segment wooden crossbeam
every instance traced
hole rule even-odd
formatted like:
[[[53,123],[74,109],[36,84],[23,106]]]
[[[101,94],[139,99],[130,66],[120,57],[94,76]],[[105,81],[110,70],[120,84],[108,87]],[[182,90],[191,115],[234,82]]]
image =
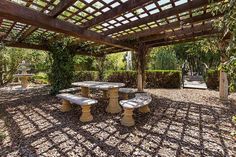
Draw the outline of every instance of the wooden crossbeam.
[[[6,35],[6,33],[5,32],[1,32],[0,30],[0,42]],[[3,18],[0,17],[0,29],[3,21]]]
[[[139,38],[143,37],[148,36],[159,33],[166,30],[175,29],[180,27],[180,21],[175,21],[177,22],[174,22],[167,24],[154,28],[138,32],[133,34],[128,34],[130,35],[123,36],[118,39],[122,40],[128,39],[130,38],[132,39]],[[211,13],[205,13],[207,14],[199,15],[186,19],[182,20],[183,24],[189,24],[198,23],[200,22],[209,20],[218,18],[219,17],[223,16],[222,12],[216,15],[212,15]]]
[[[149,47],[149,48],[158,47],[164,46],[173,45],[181,43],[186,43],[200,40],[203,38],[199,38],[191,37],[191,38],[179,40],[164,42],[160,43],[150,46]]]
[[[54,18],[44,14],[22,6],[6,0],[1,0],[0,3],[0,12],[1,16],[7,19],[11,20],[16,21],[30,25],[43,28],[49,30],[56,32],[63,33],[68,35],[85,39],[93,41],[100,43],[114,46],[132,50],[135,49],[131,46],[127,44],[117,40],[107,37],[95,32],[89,31],[91,30],[86,30],[74,24]]]
[[[84,23],[83,26],[83,27],[88,28],[98,24],[102,22],[117,16],[122,14],[123,13],[124,13],[138,7],[143,5],[144,4],[153,1],[151,0],[130,0],[126,2],[125,3],[118,6],[108,11],[107,12],[100,15],[91,20]]]
[[[211,30],[213,29],[213,23],[211,22],[209,23],[200,25],[194,26],[196,27],[191,27],[191,26],[188,28],[182,29],[175,31],[168,32],[160,34],[158,34],[151,36],[143,38],[142,38],[139,40],[148,44],[148,42],[162,39],[165,38],[163,39],[168,39],[169,37],[176,36],[181,36],[192,33],[197,32]]]
[[[12,47],[19,48],[32,49],[46,51],[48,51],[48,49],[46,45],[38,45],[27,43],[20,42],[16,42],[4,41],[4,43],[5,43],[7,47]],[[103,54],[94,54],[90,52],[86,51],[75,51],[77,52],[73,52],[77,55],[83,55],[90,56],[101,57],[105,55]]]
[[[208,30],[206,31],[199,32],[192,34],[186,35],[181,37],[177,37],[177,36],[171,39],[162,39],[158,41],[153,41],[146,44],[150,47],[161,45],[159,44],[171,43],[182,40],[186,40],[184,41],[191,40],[193,38],[203,37],[208,36],[214,36],[212,35],[223,33],[218,30]]]
[[[154,41],[153,42],[148,44],[147,46],[150,47],[155,47],[168,45],[175,44],[177,42],[184,40],[186,42],[190,41],[195,38],[200,37],[213,36],[213,35],[222,33],[221,31],[217,30],[206,30],[208,31],[204,31],[196,33],[184,36],[185,37],[176,37],[176,38],[163,41],[160,42]]]
[[[46,46],[41,45],[37,45],[28,43],[18,42],[10,42],[4,41],[6,44],[6,46],[11,47],[22,48],[31,49],[40,50],[47,51],[48,50]]]
[[[105,35],[107,35],[115,33],[121,31],[126,30],[133,27],[139,26],[143,24],[147,24],[147,23],[155,21],[172,16],[173,16],[180,13],[188,11],[194,9],[210,4],[210,1],[208,0],[193,0],[181,5],[168,9],[144,18],[131,22],[128,23],[117,27],[113,29],[108,30],[102,33]],[[219,1],[223,1],[221,0],[216,0],[215,2]]]
[[[75,0],[61,0],[55,8],[54,7],[52,11],[48,13],[48,15],[55,18],[56,17],[69,7],[77,1]],[[22,41],[28,36],[38,29],[38,27],[32,26],[28,29],[28,30],[23,33],[19,40],[20,41]]]
[[[150,48],[154,47],[158,47],[163,46],[172,45],[180,43],[191,42],[199,40],[203,38],[216,36],[218,34],[222,33],[221,31],[217,30],[204,30],[203,32],[198,32],[193,34],[195,35],[190,34],[186,36],[180,37],[176,37],[172,39],[166,40],[168,39],[159,39],[159,41],[154,41],[150,43],[146,46]],[[121,52],[122,52],[126,51],[118,48],[117,49],[113,49],[106,51],[105,55]],[[180,34],[182,32],[180,32],[176,34]],[[145,44],[147,44],[146,42]]]
[[[38,29],[38,27],[32,26],[29,28],[28,29],[28,30],[23,33],[18,40],[19,41],[21,42],[22,41],[25,39],[27,38],[25,37],[27,37],[31,34]]]
[[[5,37],[3,38],[7,38],[10,33],[15,26],[17,22],[14,22],[11,26],[6,33]]]
[[[68,8],[76,2],[78,0],[61,0],[58,4],[52,11],[48,13],[48,15],[55,18],[56,17],[59,15]]]

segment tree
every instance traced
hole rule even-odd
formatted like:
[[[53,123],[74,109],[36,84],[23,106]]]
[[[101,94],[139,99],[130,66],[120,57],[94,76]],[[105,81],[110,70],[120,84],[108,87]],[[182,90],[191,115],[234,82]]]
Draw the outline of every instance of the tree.
[[[46,52],[26,49],[12,48],[8,48],[2,47],[0,51],[0,86],[6,85],[8,83],[12,82],[12,81],[14,78],[14,74],[18,73],[18,71],[17,71],[19,63],[23,60],[24,60],[32,65],[31,70],[32,68],[31,72],[36,73],[41,71],[46,72],[50,65],[49,58],[49,57]]]
[[[228,74],[230,79],[231,84],[231,88],[235,88],[236,84],[236,74],[235,76],[236,70],[236,0],[229,0],[229,2],[227,3],[220,2],[222,3],[217,3],[211,6],[212,10],[212,13],[215,14],[220,13],[218,12],[224,13],[224,16],[217,21],[216,20],[215,25],[218,29],[226,31],[224,35],[229,35],[230,37],[230,39],[228,41],[228,46],[224,55],[224,57],[226,57],[228,61],[227,61],[220,66],[219,69],[223,68]],[[221,39],[217,41],[220,43],[222,43]]]
[[[177,60],[173,46],[165,46],[167,47],[155,48],[151,51],[150,57],[149,68],[149,69],[156,70],[156,69],[165,70],[172,70],[177,69]]]
[[[213,46],[215,44],[211,43],[216,40],[213,38],[209,38],[211,39],[205,39],[194,42],[181,44],[178,44],[174,46],[175,51],[178,59],[183,61],[186,60],[190,63],[190,66],[193,71],[199,71],[203,64],[207,66],[208,68],[212,68],[214,69],[219,66],[220,60],[220,56],[219,51],[217,47]]]

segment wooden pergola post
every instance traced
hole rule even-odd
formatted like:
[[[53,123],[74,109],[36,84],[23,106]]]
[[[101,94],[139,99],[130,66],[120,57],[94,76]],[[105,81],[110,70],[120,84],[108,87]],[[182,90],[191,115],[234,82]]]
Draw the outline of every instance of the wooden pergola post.
[[[228,81],[227,74],[222,68],[220,71],[219,87],[219,92],[220,100],[225,101],[229,100],[228,99]],[[228,58],[226,54],[226,43],[225,41],[221,41],[220,46],[221,60],[221,64],[224,64],[227,60]]]
[[[148,48],[144,44],[140,44],[138,48],[136,54],[137,52],[137,87],[139,92],[143,92],[145,83],[145,73],[146,61],[146,57],[148,52]]]

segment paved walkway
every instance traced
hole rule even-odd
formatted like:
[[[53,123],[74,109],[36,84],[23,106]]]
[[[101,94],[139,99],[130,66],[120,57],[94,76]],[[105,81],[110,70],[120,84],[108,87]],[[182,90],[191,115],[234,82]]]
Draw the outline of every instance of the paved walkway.
[[[184,80],[184,86],[182,87],[186,88],[201,89],[207,89],[207,86],[202,76],[196,76],[186,77],[185,75]]]

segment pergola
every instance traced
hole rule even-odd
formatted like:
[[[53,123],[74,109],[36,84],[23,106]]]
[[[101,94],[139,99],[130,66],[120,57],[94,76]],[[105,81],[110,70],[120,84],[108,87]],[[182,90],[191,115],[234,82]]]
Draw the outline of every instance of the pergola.
[[[78,51],[77,54],[95,56],[100,57],[108,54],[126,51],[134,51],[137,56],[138,62],[138,89],[143,90],[145,59],[150,48],[184,42],[195,41],[202,37],[219,36],[224,32],[213,27],[213,20],[222,17],[222,12],[214,15],[211,12],[209,0],[0,0],[0,25],[1,27],[0,40],[8,46],[37,49],[42,50],[47,50],[47,46],[43,45],[40,41],[34,42],[30,39],[37,34],[41,34],[50,41],[56,40],[63,37],[70,36],[74,38],[75,44],[81,41],[88,41],[90,45],[100,46],[101,50],[99,54],[94,54],[90,52],[85,52]],[[223,71],[221,77],[220,95],[222,99],[226,99],[228,95],[226,87],[227,77]],[[226,3],[222,0],[215,0],[214,3]]]

